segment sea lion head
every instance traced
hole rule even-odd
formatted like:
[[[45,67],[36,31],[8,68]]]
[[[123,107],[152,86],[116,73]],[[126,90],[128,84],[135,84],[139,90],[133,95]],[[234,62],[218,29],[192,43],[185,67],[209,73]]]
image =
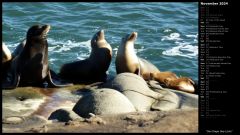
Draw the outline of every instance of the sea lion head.
[[[180,77],[182,78],[178,78],[173,80],[165,81],[168,83],[166,83],[168,87],[179,90],[191,93],[194,93],[195,89],[194,86],[195,84],[193,80],[189,78],[185,77]]]
[[[48,45],[47,40],[47,35],[50,29],[50,25],[45,25],[41,26],[39,25],[35,25],[31,27],[30,27],[27,32],[27,37],[25,51],[30,52],[31,57],[34,57],[36,54],[41,53],[39,54],[46,53],[47,53],[47,49]]]
[[[165,72],[160,72],[150,73],[149,78],[152,80],[158,81],[159,83],[164,84],[168,83],[170,81],[174,80],[178,78],[176,74],[171,72],[167,72],[169,71]]]
[[[91,46],[92,48],[96,47],[96,44],[97,46],[99,42],[105,42],[105,39],[104,30],[101,30],[99,31],[95,34],[94,35],[91,41]]]
[[[122,44],[125,44],[127,42],[134,42],[137,38],[138,33],[136,32],[132,32],[131,34],[127,34],[126,36],[122,38]]]
[[[27,40],[30,39],[35,39],[33,38],[42,39],[46,39],[46,37],[50,29],[50,25],[45,25],[41,26],[39,25],[35,25],[30,28],[29,29],[27,33]]]

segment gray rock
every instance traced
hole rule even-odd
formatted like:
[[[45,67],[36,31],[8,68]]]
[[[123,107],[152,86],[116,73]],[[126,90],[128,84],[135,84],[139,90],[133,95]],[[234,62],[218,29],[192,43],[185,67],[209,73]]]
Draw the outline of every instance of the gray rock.
[[[121,93],[117,91],[112,89],[105,88],[103,89],[97,89],[93,90],[89,89],[88,92],[86,89],[84,95],[76,104],[73,109],[73,111],[82,117],[89,117],[89,113],[92,113],[97,115],[116,114],[132,112],[135,112],[136,110],[131,102]]]
[[[183,109],[187,109],[198,108],[198,95],[184,92],[175,90],[170,90],[173,92],[177,94],[180,99],[180,108]]]
[[[175,95],[177,95],[179,99],[179,109],[191,109],[198,108],[198,95],[184,92],[182,91],[165,88],[162,88],[159,84],[159,83],[155,81],[151,81],[149,84],[150,88],[155,91],[158,92],[162,93],[164,91],[171,91],[171,93],[175,93]]]
[[[179,104],[179,100],[178,96],[170,91],[165,90],[156,92],[150,89],[147,84],[143,78],[135,74],[131,73],[122,73],[117,75],[109,86],[123,93],[133,104],[138,111],[149,111],[153,109],[154,110],[169,110],[178,108]]]
[[[179,105],[180,101],[178,96],[174,93],[168,90],[163,89],[158,92],[160,93],[165,96],[160,100],[157,100],[152,104],[151,109],[154,110],[168,111],[174,109],[179,108]]]
[[[20,129],[22,131],[26,131],[31,129],[32,128],[36,128],[41,127],[47,124],[48,122],[48,120],[41,116],[37,115],[32,115],[30,116],[25,117],[23,116],[13,116],[2,118],[3,125],[2,123],[2,125],[3,129],[7,129],[6,130],[5,132],[9,132],[8,131],[16,129]]]
[[[71,120],[80,119],[84,119],[82,118],[75,113],[71,110],[65,109],[59,109],[55,111],[51,113],[51,114],[48,119],[51,120],[57,120],[63,122],[67,122]]]

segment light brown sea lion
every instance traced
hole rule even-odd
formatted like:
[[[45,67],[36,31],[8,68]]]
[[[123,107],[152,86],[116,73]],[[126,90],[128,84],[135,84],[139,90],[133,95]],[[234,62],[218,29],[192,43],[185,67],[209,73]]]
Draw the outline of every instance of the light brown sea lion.
[[[48,33],[50,29],[50,25],[45,25],[41,26],[39,25],[35,25],[28,29],[25,45],[24,43],[21,48],[14,58],[11,63],[11,66],[6,78],[3,83],[2,88],[5,89],[13,89],[19,86],[44,86],[45,81],[46,82],[48,83],[48,87],[60,87],[72,85],[73,84],[68,83],[64,83],[59,79],[57,77],[49,67],[48,62],[48,50],[47,33]]]
[[[2,63],[4,63],[10,61],[12,59],[12,55],[10,51],[4,43],[2,41]]]
[[[106,72],[108,69],[110,65],[112,57],[112,49],[110,45],[105,39],[104,30],[100,30],[95,34],[94,35],[91,40],[91,48],[92,48],[90,56],[87,59],[79,61],[69,63],[65,64],[61,67],[59,75],[64,79],[65,79],[74,83],[85,83],[85,84],[97,82],[105,82],[107,78],[107,76]]]
[[[117,74],[123,73],[124,72],[128,72],[137,74],[141,76],[146,80],[155,80],[164,85],[165,87],[172,88],[184,91],[193,93],[195,90],[193,85],[194,85],[193,81],[189,78],[184,77],[182,78],[178,78],[177,75],[171,72],[160,72],[160,70],[154,65],[148,61],[142,58],[139,58],[136,54],[134,50],[134,43],[136,40],[137,36],[137,32],[132,32],[129,36],[129,34],[122,38],[122,42],[118,50],[116,60],[115,62],[116,66],[116,70]]]
[[[2,66],[1,77],[2,81],[6,78],[7,72],[10,67],[12,59],[12,55],[10,51],[6,45],[2,42]]]
[[[155,80],[169,88],[175,89],[191,93],[194,93],[195,91],[194,85],[195,85],[194,81],[191,79],[187,77],[180,77],[180,78],[175,74],[171,72],[156,72],[154,73],[150,73],[150,76],[151,80]]]

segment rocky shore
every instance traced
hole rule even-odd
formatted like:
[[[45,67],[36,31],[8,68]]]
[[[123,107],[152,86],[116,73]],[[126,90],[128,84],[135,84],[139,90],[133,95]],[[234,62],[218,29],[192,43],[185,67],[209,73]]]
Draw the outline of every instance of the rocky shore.
[[[164,89],[160,88],[153,83],[151,86],[145,87],[143,82],[133,75],[133,77],[127,75],[129,80],[125,79],[128,83],[121,81],[121,77],[114,80],[110,83],[106,84],[99,84],[87,86],[85,85],[78,85],[62,88],[47,88],[25,87],[20,87],[13,90],[2,90],[2,107],[3,111],[2,118],[2,130],[4,133],[17,132],[31,133],[36,132],[48,132],[52,133],[63,132],[149,132],[198,132],[198,96],[196,95],[169,89]],[[132,83],[131,84],[131,79],[136,82]]]

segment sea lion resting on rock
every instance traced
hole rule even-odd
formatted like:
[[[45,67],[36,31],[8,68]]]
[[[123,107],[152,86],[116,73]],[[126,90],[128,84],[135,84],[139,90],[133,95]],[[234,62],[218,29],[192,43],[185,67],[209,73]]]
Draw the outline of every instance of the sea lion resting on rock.
[[[148,61],[144,59],[137,57],[137,56],[134,51],[134,43],[137,37],[137,32],[133,32],[133,33],[126,35],[123,39],[122,37],[122,42],[120,46],[119,47],[117,54],[116,61],[115,60],[117,74],[125,72],[128,72],[137,74],[141,76],[146,80],[155,80],[162,84],[166,87],[175,89],[187,92],[194,93],[195,89],[194,88],[194,83],[190,78],[184,77],[177,77],[177,75],[171,72],[161,72],[158,68]]]
[[[53,73],[50,69],[48,65],[48,45],[46,36],[50,29],[50,25],[39,26],[41,25],[34,25],[28,30],[27,35],[26,42],[21,44],[20,45],[14,55],[15,56],[11,63],[11,66],[9,71],[8,72],[7,77],[4,81],[3,85],[3,89],[11,89],[15,88],[20,85],[21,86],[43,86],[43,82],[47,82],[49,87],[60,87],[72,85],[68,83],[62,84],[61,80],[57,78],[56,74]]]
[[[104,32],[103,30],[96,32],[91,40],[91,48],[92,48],[90,56],[87,59],[75,62],[65,64],[61,67],[59,75],[63,78],[72,82],[77,83],[87,83],[102,82],[106,81],[107,77],[106,71],[108,70],[111,61],[112,55],[112,49],[111,47],[105,39]]]

